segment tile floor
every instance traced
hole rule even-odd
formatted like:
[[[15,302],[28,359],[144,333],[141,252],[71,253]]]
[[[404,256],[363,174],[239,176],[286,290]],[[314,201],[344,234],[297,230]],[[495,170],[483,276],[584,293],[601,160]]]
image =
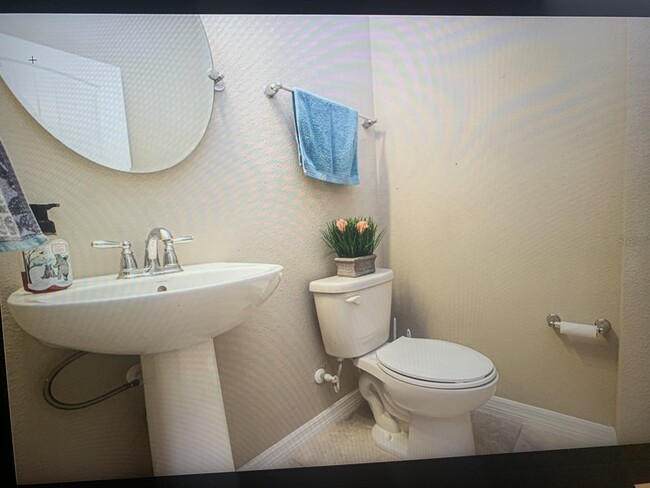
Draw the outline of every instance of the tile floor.
[[[346,418],[330,425],[320,433],[286,455],[284,459],[276,464],[273,468],[278,469],[283,468],[397,461],[397,458],[377,448],[372,441],[371,430],[374,423],[368,404],[364,403]],[[472,415],[477,454],[491,454],[582,447],[568,437],[556,434],[537,428],[521,424],[487,413],[475,411]]]

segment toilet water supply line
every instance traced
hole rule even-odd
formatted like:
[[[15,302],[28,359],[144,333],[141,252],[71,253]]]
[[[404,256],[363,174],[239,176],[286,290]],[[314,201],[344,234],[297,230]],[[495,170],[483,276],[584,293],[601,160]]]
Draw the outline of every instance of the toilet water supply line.
[[[336,375],[332,375],[326,372],[325,368],[321,368],[317,370],[314,376],[314,381],[319,384],[326,382],[332,383],[334,391],[337,393],[340,391],[340,376],[344,359],[345,358],[336,358],[339,363],[338,369]],[[397,319],[395,316],[393,319],[393,340],[397,339]],[[412,336],[410,328],[407,328],[406,333],[406,337],[411,338]]]
[[[340,376],[343,364],[344,358],[336,358],[339,363],[338,369],[336,375],[332,375],[326,372],[325,368],[321,368],[317,370],[314,376],[314,381],[319,384],[326,382],[332,383],[334,391],[337,393],[340,391]]]

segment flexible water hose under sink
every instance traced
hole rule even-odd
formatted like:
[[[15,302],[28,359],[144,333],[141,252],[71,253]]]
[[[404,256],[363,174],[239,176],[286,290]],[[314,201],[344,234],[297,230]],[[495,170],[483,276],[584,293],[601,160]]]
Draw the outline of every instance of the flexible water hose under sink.
[[[91,399],[80,402],[70,402],[72,403],[63,402],[55,398],[52,389],[53,381],[62,370],[88,353],[84,351],[78,351],[65,359],[55,367],[45,379],[43,390],[43,396],[46,402],[52,407],[63,410],[74,410],[86,408],[104,401],[124,391],[142,384],[142,378],[139,370],[131,374],[135,367],[132,367],[127,374],[127,378],[128,382],[116,388]],[[133,376],[133,380],[128,380],[130,374]]]

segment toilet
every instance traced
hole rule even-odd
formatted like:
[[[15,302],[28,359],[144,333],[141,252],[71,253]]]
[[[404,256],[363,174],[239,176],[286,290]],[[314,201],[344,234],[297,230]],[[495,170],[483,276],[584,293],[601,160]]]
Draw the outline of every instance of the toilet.
[[[326,352],[333,357],[351,359],[360,372],[359,391],[371,408],[375,422],[372,431],[373,440],[378,447],[402,459],[412,459],[471,455],[476,454],[470,412],[487,402],[496,391],[498,374],[491,360],[473,349],[455,343],[439,340],[401,337],[389,343],[391,301],[393,274],[392,270],[378,268],[375,273],[355,278],[333,276],[311,282],[309,288],[314,296],[320,328]]]

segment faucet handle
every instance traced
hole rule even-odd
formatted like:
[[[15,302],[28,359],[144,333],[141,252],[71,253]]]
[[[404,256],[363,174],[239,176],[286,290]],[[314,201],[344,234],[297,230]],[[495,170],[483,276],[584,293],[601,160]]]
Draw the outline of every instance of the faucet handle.
[[[180,243],[189,242],[193,240],[193,236],[182,236],[182,237],[163,239],[162,242],[164,243],[163,260],[163,266],[167,268],[174,268],[181,269],[178,260],[177,256],[174,249],[173,244]]]
[[[166,245],[169,243],[173,244],[193,241],[193,236],[183,236],[174,238],[167,239],[163,239],[162,242]]]
[[[91,241],[91,246],[95,248],[121,248],[122,250],[118,278],[125,278],[134,275],[138,270],[137,263],[133,254],[131,242],[127,241],[120,242],[114,241],[101,240]]]
[[[129,241],[119,242],[115,241],[101,240],[96,240],[91,242],[91,246],[97,248],[124,248],[131,245]]]

